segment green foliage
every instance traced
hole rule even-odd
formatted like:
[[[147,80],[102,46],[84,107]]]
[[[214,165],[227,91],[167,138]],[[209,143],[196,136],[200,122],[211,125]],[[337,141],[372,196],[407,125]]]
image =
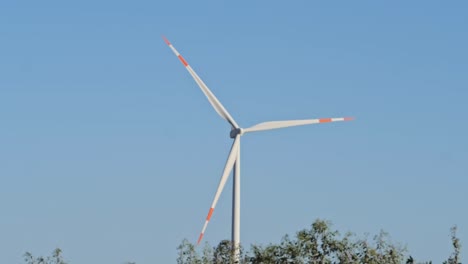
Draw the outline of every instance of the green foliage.
[[[245,254],[241,246],[240,264],[363,264],[432,264],[432,262],[416,262],[412,256],[405,258],[406,249],[399,245],[392,242],[388,234],[382,231],[371,239],[356,237],[353,233],[340,234],[337,230],[333,230],[330,223],[319,219],[312,223],[311,228],[298,231],[294,237],[284,236],[278,244],[258,245],[252,245],[250,251]],[[178,252],[177,264],[220,264],[231,263],[231,255],[232,249],[230,240],[223,240],[215,247],[211,247],[207,242],[201,250],[185,239],[177,248]],[[49,257],[36,257],[27,251],[24,255],[25,264],[67,264],[62,255],[62,249],[56,248]],[[453,252],[443,264],[460,264],[461,243],[457,235],[457,227],[453,226],[450,231]],[[135,264],[130,261],[126,264]],[[202,251],[200,256],[198,250]]]
[[[179,253],[178,254],[177,263],[180,264],[186,264],[190,263],[197,264],[202,264],[201,260],[198,254],[195,249],[195,245],[191,244],[187,239],[184,239],[177,249]]]
[[[232,251],[231,245],[231,241],[227,240],[222,240],[215,249],[214,251],[213,258],[213,264],[218,264],[229,263],[231,259],[231,249]]]
[[[451,231],[451,238],[452,244],[454,251],[451,255],[448,260],[443,263],[444,264],[462,264],[458,261],[460,261],[460,258],[461,244],[458,237],[457,236],[456,231],[457,233],[457,226],[453,226],[450,231]]]
[[[27,264],[67,264],[64,260],[62,255],[62,251],[59,247],[53,251],[51,256],[45,257],[40,256],[38,257],[34,257],[30,252],[26,252],[24,255],[24,259]]]
[[[205,245],[203,249],[203,254],[201,259],[201,263],[206,264],[213,264],[215,263],[213,259],[214,253],[214,249],[207,243],[205,243]]]
[[[184,239],[177,249],[178,253],[177,264],[222,264],[231,262],[231,241],[227,240],[223,240],[215,247],[211,247],[207,242],[202,250],[202,254],[201,258],[196,250],[196,246],[190,243],[188,240]],[[241,263],[248,263],[242,259],[246,257],[242,254],[243,251],[241,246]]]
[[[284,236],[279,244],[257,245],[252,245],[249,252],[241,254],[241,263],[246,264],[303,264],[307,263],[316,264],[401,264],[432,264],[432,262],[416,262],[412,256],[405,258],[406,249],[398,244],[392,242],[388,234],[382,231],[370,239],[368,237],[360,238],[351,233],[341,235],[337,230],[333,230],[329,222],[322,220],[315,220],[309,229],[299,230],[294,237]],[[203,252],[203,256],[199,257],[195,246],[185,240],[178,248],[179,252],[178,264],[214,264],[231,263],[231,242],[223,239],[216,247],[210,247],[206,242]],[[454,251],[444,264],[460,264],[460,242],[456,235],[456,226],[450,230]]]
[[[287,235],[283,238],[280,244],[271,244],[265,247],[256,246],[252,246],[252,255],[249,260],[249,263],[291,263],[295,264],[310,263],[330,264],[335,263],[343,263],[352,264],[356,263],[381,264],[387,264],[402,263],[403,257],[404,249],[389,242],[387,233],[382,232],[371,241],[355,239],[353,235],[349,233],[343,236],[340,235],[338,231],[330,229],[331,225],[327,222],[322,220],[317,220],[312,225],[310,229],[304,229],[296,233],[295,238],[291,239]]]

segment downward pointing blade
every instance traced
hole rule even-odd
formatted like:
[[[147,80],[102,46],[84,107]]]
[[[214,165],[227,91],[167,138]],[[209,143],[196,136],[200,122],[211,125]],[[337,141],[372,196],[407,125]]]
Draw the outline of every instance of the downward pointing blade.
[[[308,125],[313,124],[333,122],[344,121],[350,121],[354,119],[350,117],[341,117],[339,118],[325,118],[315,119],[297,120],[277,121],[273,121],[260,123],[249,128],[243,129],[243,133],[250,132],[251,132],[267,130],[283,128],[295,126]]]
[[[188,71],[198,85],[209,101],[215,110],[222,118],[226,120],[235,128],[240,128],[235,121],[228,112],[211,91],[196,73],[182,56],[167,39],[163,35],[163,38],[166,43],[171,49],[174,53],[179,59]]]
[[[212,204],[210,208],[204,225],[197,242],[197,246],[200,243],[203,237],[205,231],[218,201],[223,189],[232,170],[237,157],[237,154],[239,150],[239,147],[240,135],[237,135],[234,141],[230,152],[221,178],[214,198]]]

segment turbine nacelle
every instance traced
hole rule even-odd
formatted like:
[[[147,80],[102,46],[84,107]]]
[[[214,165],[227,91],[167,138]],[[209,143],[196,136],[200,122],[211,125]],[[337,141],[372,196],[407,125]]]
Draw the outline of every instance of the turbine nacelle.
[[[242,136],[244,133],[243,129],[241,128],[232,128],[230,132],[230,138],[234,139],[238,135]]]

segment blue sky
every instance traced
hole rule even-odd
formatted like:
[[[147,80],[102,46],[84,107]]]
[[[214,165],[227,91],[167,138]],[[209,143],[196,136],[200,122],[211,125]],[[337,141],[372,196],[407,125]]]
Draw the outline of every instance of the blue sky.
[[[242,142],[242,241],[245,245],[279,241],[283,235],[307,227],[317,218],[330,219],[339,230],[375,234],[381,229],[390,233],[393,240],[405,244],[415,258],[439,263],[450,254],[449,227],[458,223],[461,242],[468,245],[468,191],[468,124],[465,119],[468,114],[468,4],[463,1],[276,1],[222,3],[218,1],[174,2],[138,1],[81,1],[74,3],[59,1],[3,1],[0,5],[0,208],[0,255],[4,263],[21,263],[23,253],[48,254],[54,247],[61,247],[69,263],[175,263],[177,246],[183,238],[195,241],[202,226],[230,147],[229,125],[214,112],[195,83],[160,37],[165,34],[208,85],[241,126],[247,127],[262,121],[343,116],[356,116],[355,122],[302,127],[245,135]],[[213,244],[230,236],[230,182],[221,198],[204,239]]]

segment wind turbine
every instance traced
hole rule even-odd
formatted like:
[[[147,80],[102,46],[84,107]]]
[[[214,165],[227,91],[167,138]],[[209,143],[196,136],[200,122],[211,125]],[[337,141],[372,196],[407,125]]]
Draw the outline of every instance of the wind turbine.
[[[232,214],[232,255],[234,263],[238,263],[240,254],[240,137],[246,133],[297,126],[324,123],[342,121],[351,121],[353,117],[327,118],[299,120],[276,121],[264,122],[245,129],[240,127],[224,107],[206,85],[182,56],[167,39],[163,36],[165,42],[179,59],[193,78],[217,113],[231,125],[230,137],[234,140],[229,154],[217,189],[212,203],[207,215],[204,225],[197,241],[197,245],[201,242],[207,227],[222,191],[232,170],[233,172],[233,191]]]

